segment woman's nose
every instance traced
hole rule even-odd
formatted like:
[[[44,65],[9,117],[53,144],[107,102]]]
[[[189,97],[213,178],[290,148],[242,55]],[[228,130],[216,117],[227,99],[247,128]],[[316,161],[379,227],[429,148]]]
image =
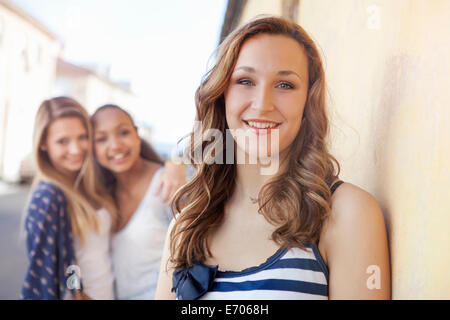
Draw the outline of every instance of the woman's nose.
[[[69,152],[73,155],[77,155],[83,153],[84,149],[82,145],[83,144],[78,141],[73,141],[69,146]]]
[[[120,146],[120,142],[118,138],[116,137],[111,137],[109,140],[109,147],[113,149],[119,148]]]
[[[253,108],[258,110],[261,112],[271,111],[275,108],[272,89],[270,86],[266,85],[262,85],[256,90],[255,91],[255,95],[253,104]]]

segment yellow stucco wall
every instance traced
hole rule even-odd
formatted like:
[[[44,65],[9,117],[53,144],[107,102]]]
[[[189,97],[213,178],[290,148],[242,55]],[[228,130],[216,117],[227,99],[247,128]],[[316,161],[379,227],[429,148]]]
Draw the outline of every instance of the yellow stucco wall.
[[[332,122],[331,134],[332,151],[342,165],[341,178],[360,186],[374,195],[380,203],[386,218],[390,244],[392,272],[392,298],[397,299],[450,299],[450,63],[450,0],[300,0],[298,23],[307,30],[320,46],[324,57],[329,91],[329,103]],[[267,13],[270,9],[266,2],[260,2],[264,5],[259,11],[252,0],[245,9],[242,23],[260,13]],[[280,14],[280,1],[272,1],[273,14]]]

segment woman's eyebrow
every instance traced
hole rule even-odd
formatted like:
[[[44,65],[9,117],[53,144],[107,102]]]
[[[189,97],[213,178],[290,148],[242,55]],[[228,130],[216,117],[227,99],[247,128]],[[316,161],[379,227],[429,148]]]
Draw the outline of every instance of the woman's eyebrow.
[[[235,68],[235,72],[236,71],[240,69],[244,70],[245,71],[254,73],[255,71],[256,70],[252,67],[246,66],[242,66]]]
[[[122,127],[126,127],[131,126],[128,123],[122,122],[120,123],[113,128],[111,129],[114,130],[118,129]],[[94,133],[107,133],[108,130],[94,129]]]
[[[276,73],[279,75],[286,76],[292,74],[296,76],[301,80],[302,80],[302,77],[297,73],[291,70],[281,70]],[[235,71],[242,69],[243,70],[251,73],[255,73],[256,71],[253,67],[245,66],[240,66],[236,68]]]
[[[283,76],[294,74],[292,75],[296,75],[301,81],[303,79],[295,72],[291,70],[282,70],[278,72],[278,75],[285,75]]]
[[[56,135],[55,133],[53,140],[54,141],[55,141],[63,139],[70,139],[70,136],[68,134]]]
[[[52,139],[56,140],[65,139],[63,138],[72,139],[70,138],[75,137],[84,134],[88,134],[85,132],[74,132],[76,133],[71,132],[69,133],[59,133],[61,134],[56,133],[54,134],[54,138]]]

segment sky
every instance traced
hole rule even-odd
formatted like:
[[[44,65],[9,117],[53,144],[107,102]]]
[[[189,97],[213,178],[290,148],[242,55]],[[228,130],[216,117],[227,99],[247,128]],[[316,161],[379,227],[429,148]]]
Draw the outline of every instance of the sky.
[[[155,142],[174,143],[192,129],[195,113],[194,95],[202,77],[211,65],[213,54],[217,46],[227,3],[227,0],[173,0],[169,1],[141,0],[13,0],[60,37],[64,46],[64,58],[71,62],[80,64],[97,63],[111,66],[111,75],[113,79],[131,81],[132,89],[146,104],[134,114],[137,122],[145,122],[153,127]]]

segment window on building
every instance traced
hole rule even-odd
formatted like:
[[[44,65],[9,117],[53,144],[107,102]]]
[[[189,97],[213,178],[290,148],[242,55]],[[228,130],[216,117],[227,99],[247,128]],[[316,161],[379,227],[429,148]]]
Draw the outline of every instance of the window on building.
[[[19,32],[15,38],[14,52],[19,58],[20,56],[21,63],[25,72],[29,72],[29,61],[28,38],[26,34],[22,32]]]
[[[40,64],[41,60],[41,47],[38,42],[33,42],[29,44],[28,49],[29,61],[32,65],[33,67],[36,65]]]
[[[37,62],[40,64],[42,61],[42,47],[39,43],[37,49]]]
[[[3,17],[1,15],[0,17],[0,46],[2,45],[5,31],[3,30],[5,29]]]

